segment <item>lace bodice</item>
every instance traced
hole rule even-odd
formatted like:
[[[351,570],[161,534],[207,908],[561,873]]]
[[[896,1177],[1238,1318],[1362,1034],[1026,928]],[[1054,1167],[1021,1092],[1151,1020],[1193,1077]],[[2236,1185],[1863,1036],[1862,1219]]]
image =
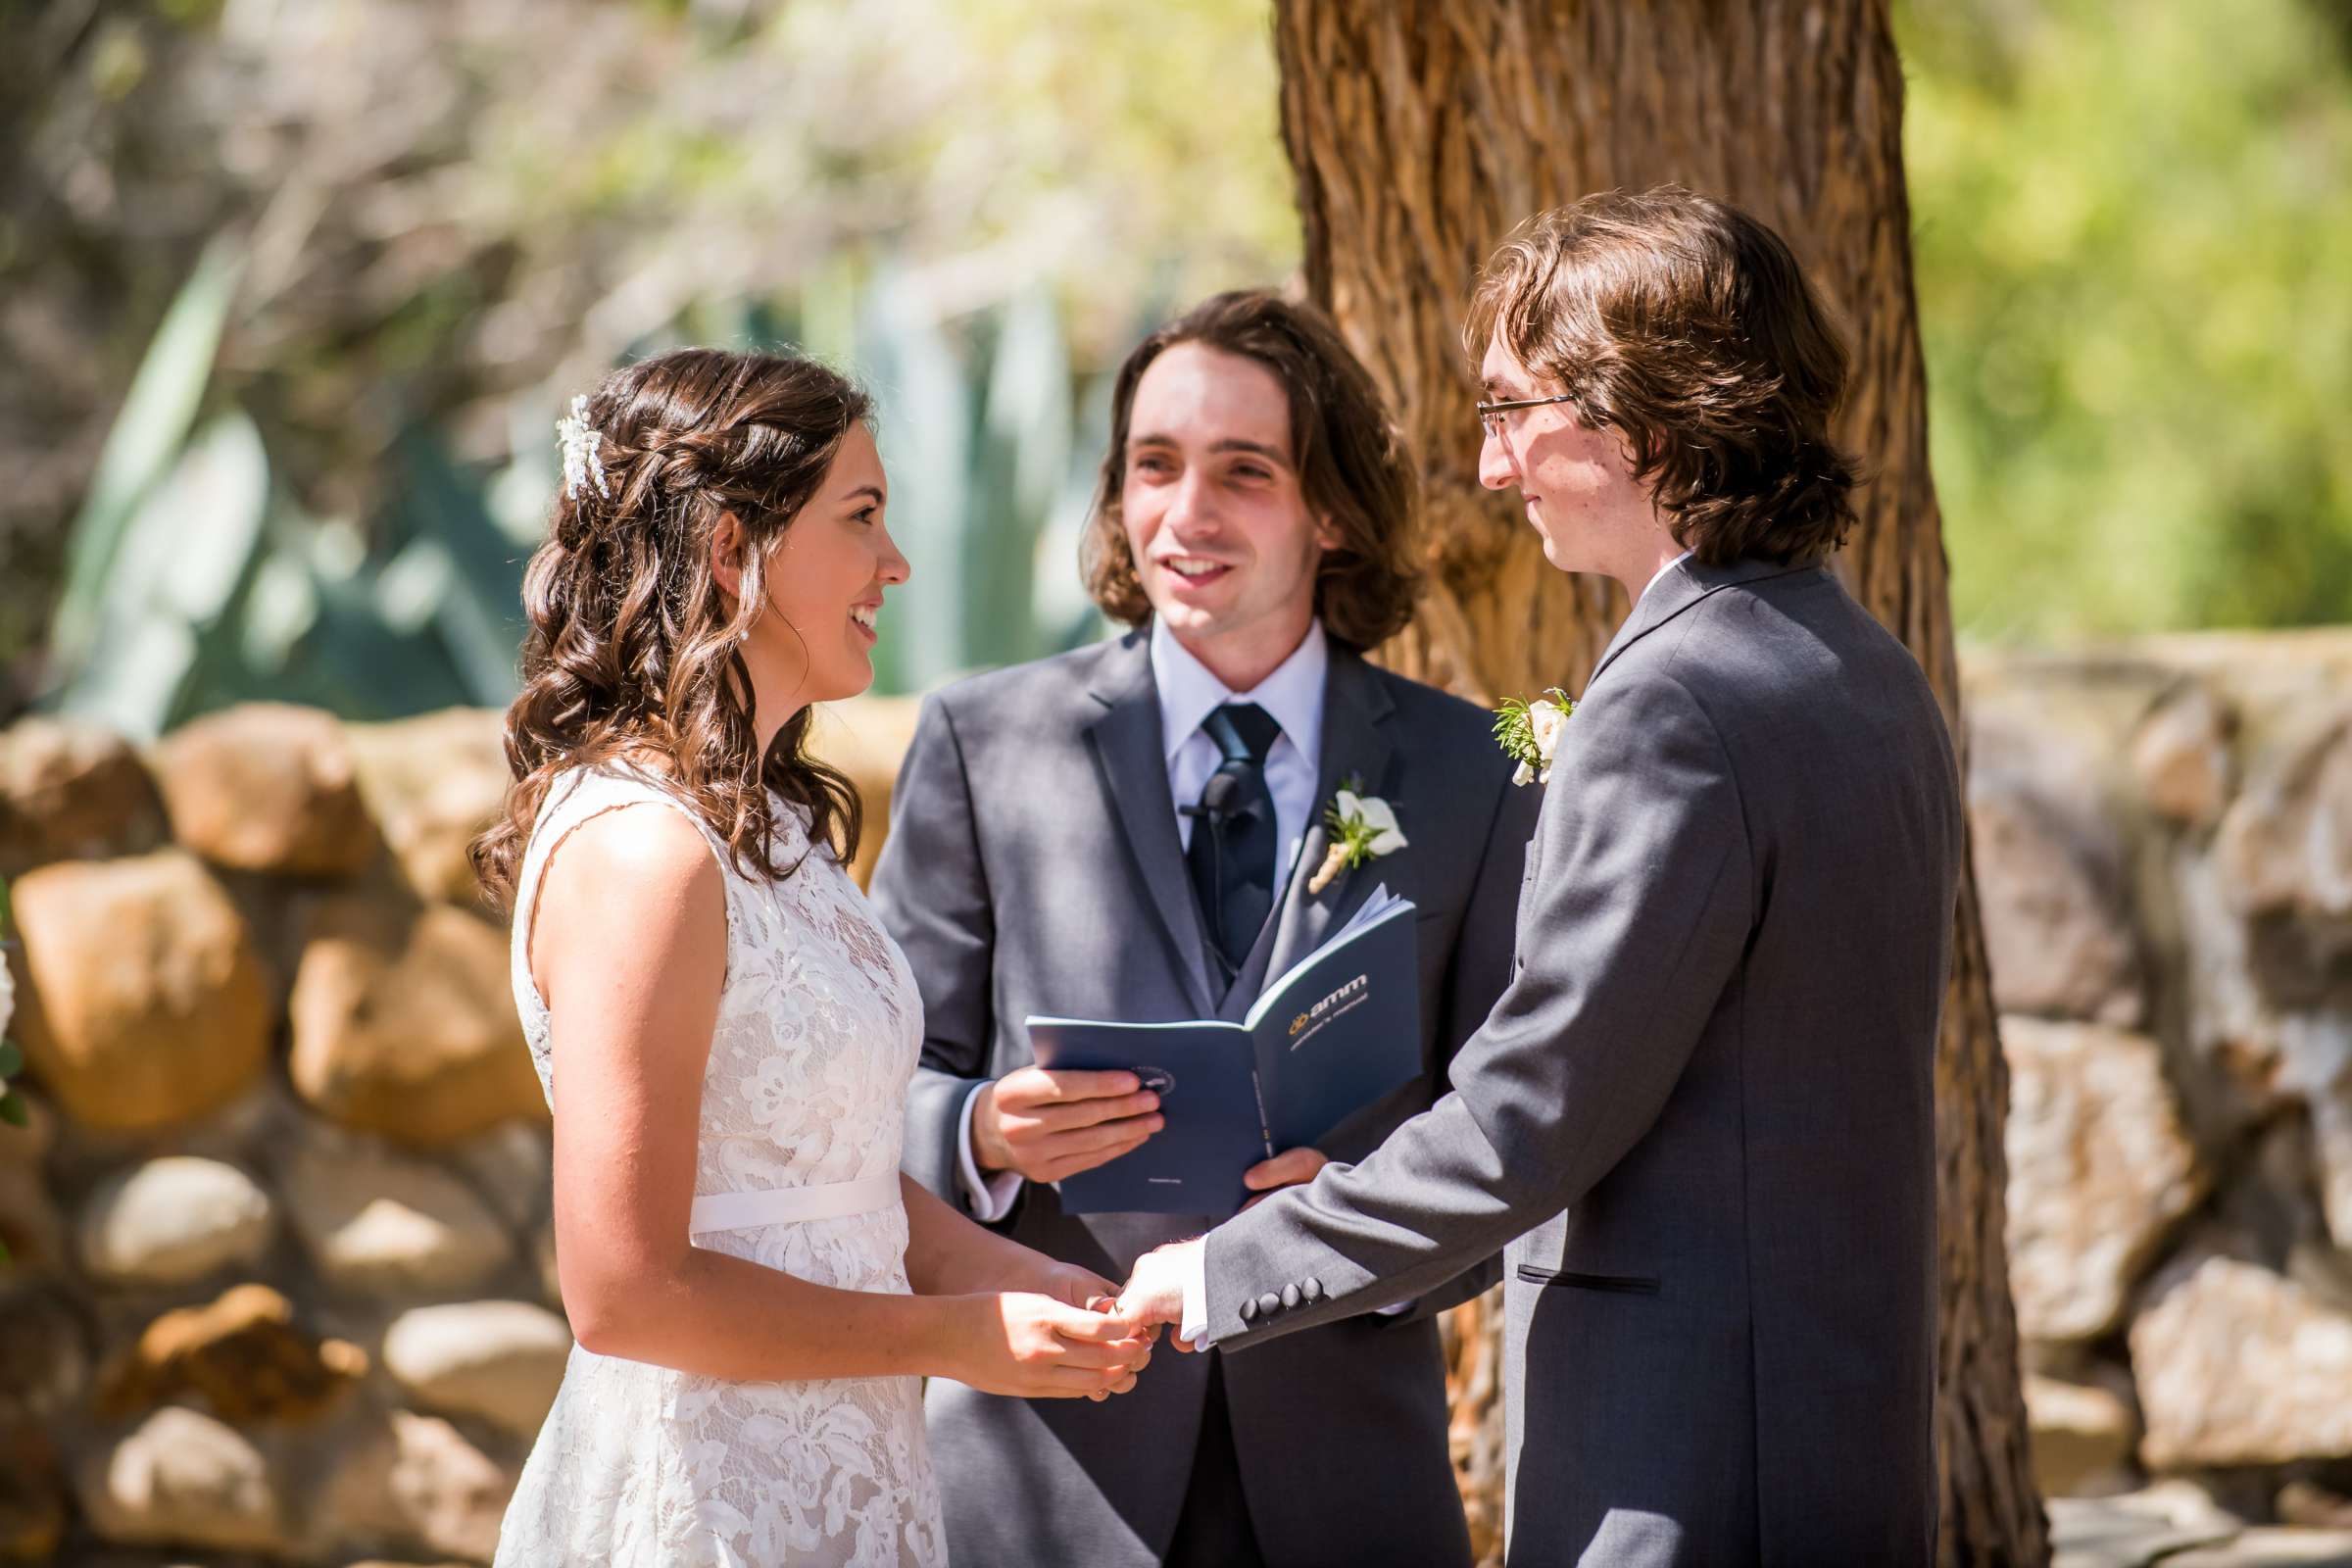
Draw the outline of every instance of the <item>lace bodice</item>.
[[[576,1349],[502,1531],[500,1563],[934,1564],[945,1560],[937,1496],[923,1441],[918,1382],[914,1377],[756,1385],[724,1382]],[[549,1014],[529,972],[529,935],[546,861],[580,823],[619,808],[653,806],[686,814],[717,857],[726,890],[726,971],[704,1080],[697,1152],[697,1196],[835,1185],[896,1173],[906,1095],[920,1051],[921,1005],[906,962],[827,847],[810,848],[803,810],[776,800],[777,863],[800,869],[770,884],[737,870],[720,841],[653,775],[612,764],[563,775],[544,801],[517,878],[512,980],[530,1054],[552,1107],[556,1072]],[[870,1212],[697,1234],[692,1242],[818,1283],[853,1290],[905,1293],[906,1215],[897,1201]]]

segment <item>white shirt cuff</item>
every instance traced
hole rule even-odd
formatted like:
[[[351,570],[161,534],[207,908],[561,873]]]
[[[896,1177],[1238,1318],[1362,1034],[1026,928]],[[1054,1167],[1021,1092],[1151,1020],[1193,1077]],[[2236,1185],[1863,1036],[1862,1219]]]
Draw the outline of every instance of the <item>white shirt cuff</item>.
[[[1187,1261],[1183,1283],[1182,1320],[1178,1329],[1179,1337],[1196,1347],[1200,1345],[1206,1334],[1205,1238],[1187,1250]]]
[[[972,1217],[982,1223],[996,1223],[1009,1213],[1024,1179],[1016,1170],[984,1175],[977,1165],[973,1146],[972,1125],[977,1098],[987,1083],[975,1086],[963,1103],[958,1121],[957,1165],[959,1183]]]

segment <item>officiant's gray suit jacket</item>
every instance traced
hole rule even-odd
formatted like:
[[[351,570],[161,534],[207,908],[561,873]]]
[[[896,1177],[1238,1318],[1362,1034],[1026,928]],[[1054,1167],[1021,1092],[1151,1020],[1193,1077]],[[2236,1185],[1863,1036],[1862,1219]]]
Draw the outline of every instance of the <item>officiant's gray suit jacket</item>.
[[[1945,723],[1916,662],[1822,569],[1748,562],[1718,569],[1685,561],[1639,601],[1566,726],[1528,861],[1512,986],[1452,1065],[1453,1091],[1361,1161],[1271,1199],[1209,1234],[1205,1253],[1208,1334],[1240,1369],[1305,1330],[1421,1289],[1511,1238],[1506,1284],[1511,1564],[1910,1564],[1931,1560],[1936,1497],[1932,1441],[1936,1234],[1932,1072],[1963,840],[1958,779]]]
[[[958,1119],[974,1086],[1032,1062],[1023,1021],[1030,1013],[1153,1021],[1245,1013],[1263,982],[1307,954],[1380,884],[1416,902],[1425,1074],[1321,1142],[1333,1158],[1354,1158],[1444,1092],[1446,1063],[1508,983],[1514,905],[1540,792],[1513,788],[1485,710],[1374,666],[1334,644],[1327,679],[1315,822],[1249,964],[1222,1000],[1215,990],[1178,835],[1146,632],[954,685],[927,700],[893,801],[892,830],[873,878],[873,903],[911,965],[925,1004],[925,1051],[909,1098],[906,1168],[941,1197],[964,1203],[956,1173]],[[1501,1239],[1421,1278],[1411,1312],[1342,1322],[1223,1369],[1247,1510],[1268,1564],[1468,1563],[1467,1538],[1447,1452],[1441,1347],[1433,1314],[1494,1281]],[[1070,1562],[1097,1567],[1158,1562],[1176,1525],[1200,1433],[1208,1358],[1162,1351],[1130,1394],[1102,1402],[1003,1398],[934,1379],[927,1394],[931,1447],[943,1491],[952,1560],[967,1568]],[[1003,1228],[1022,1243],[1122,1282],[1141,1251],[1207,1229],[1207,1216],[1064,1214],[1053,1187],[1028,1183]],[[1304,886],[1327,853],[1320,808],[1350,774],[1396,808],[1408,848],[1342,874],[1318,895]]]

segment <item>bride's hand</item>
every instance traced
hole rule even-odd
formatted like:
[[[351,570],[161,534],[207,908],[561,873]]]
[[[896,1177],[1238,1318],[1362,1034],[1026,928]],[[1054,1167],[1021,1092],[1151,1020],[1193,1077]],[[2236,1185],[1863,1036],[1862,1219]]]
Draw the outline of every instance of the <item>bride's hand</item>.
[[[1017,1292],[961,1298],[948,1376],[983,1392],[1025,1397],[1101,1397],[1129,1391],[1150,1358],[1152,1338],[1135,1334],[1117,1319],[1039,1293]]]
[[[1120,1287],[1079,1265],[1061,1262],[1042,1254],[1035,1253],[1002,1282],[1001,1290],[1029,1292],[1047,1296],[1069,1306],[1094,1310],[1097,1302],[1117,1298]]]

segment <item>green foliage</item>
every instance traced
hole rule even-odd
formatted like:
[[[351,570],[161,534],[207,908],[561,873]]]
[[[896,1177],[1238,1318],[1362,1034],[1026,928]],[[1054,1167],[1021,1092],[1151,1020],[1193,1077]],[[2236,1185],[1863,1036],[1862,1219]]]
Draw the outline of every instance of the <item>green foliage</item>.
[[[1897,6],[1909,85],[1906,142],[1936,478],[1944,511],[1956,618],[1964,633],[2041,639],[2198,626],[2297,624],[2352,618],[2352,443],[2341,430],[2352,363],[2352,86],[2342,27],[2312,0],[2241,0],[2225,8],[2176,0],[2124,9],[2084,0],[1968,0],[1951,5]]]
[[[259,698],[311,703],[355,717],[388,717],[463,703],[502,706],[513,696],[520,642],[522,564],[540,536],[555,480],[551,414],[534,392],[510,405],[513,460],[503,466],[460,463],[436,429],[416,424],[393,443],[388,502],[367,527],[308,514],[290,498],[258,427],[217,382],[213,359],[238,269],[223,250],[196,271],[151,349],[71,544],[72,582],[53,637],[65,674],[51,705],[145,736],[230,702]],[[1075,584],[1075,541],[1090,496],[1108,386],[1073,370],[1060,305],[1043,287],[955,319],[904,270],[885,269],[862,289],[847,266],[831,271],[789,312],[768,301],[694,307],[672,332],[637,346],[647,354],[678,341],[771,343],[807,336],[833,348],[878,394],[882,445],[893,478],[893,530],[919,568],[895,600],[877,661],[878,690],[914,692],[963,670],[1032,658],[1092,636],[1099,618]]]
[[[492,518],[484,476],[460,471],[433,431],[414,429],[396,445],[393,501],[371,553],[349,523],[307,515],[285,492],[256,423],[216,385],[215,356],[242,264],[226,242],[212,248],[179,294],[141,366],[70,540],[68,588],[59,606],[51,644],[62,676],[49,705],[104,721],[130,735],[152,736],[192,715],[250,697],[310,702],[358,717],[391,716],[463,702],[497,703],[511,694],[519,629],[519,544]]]

